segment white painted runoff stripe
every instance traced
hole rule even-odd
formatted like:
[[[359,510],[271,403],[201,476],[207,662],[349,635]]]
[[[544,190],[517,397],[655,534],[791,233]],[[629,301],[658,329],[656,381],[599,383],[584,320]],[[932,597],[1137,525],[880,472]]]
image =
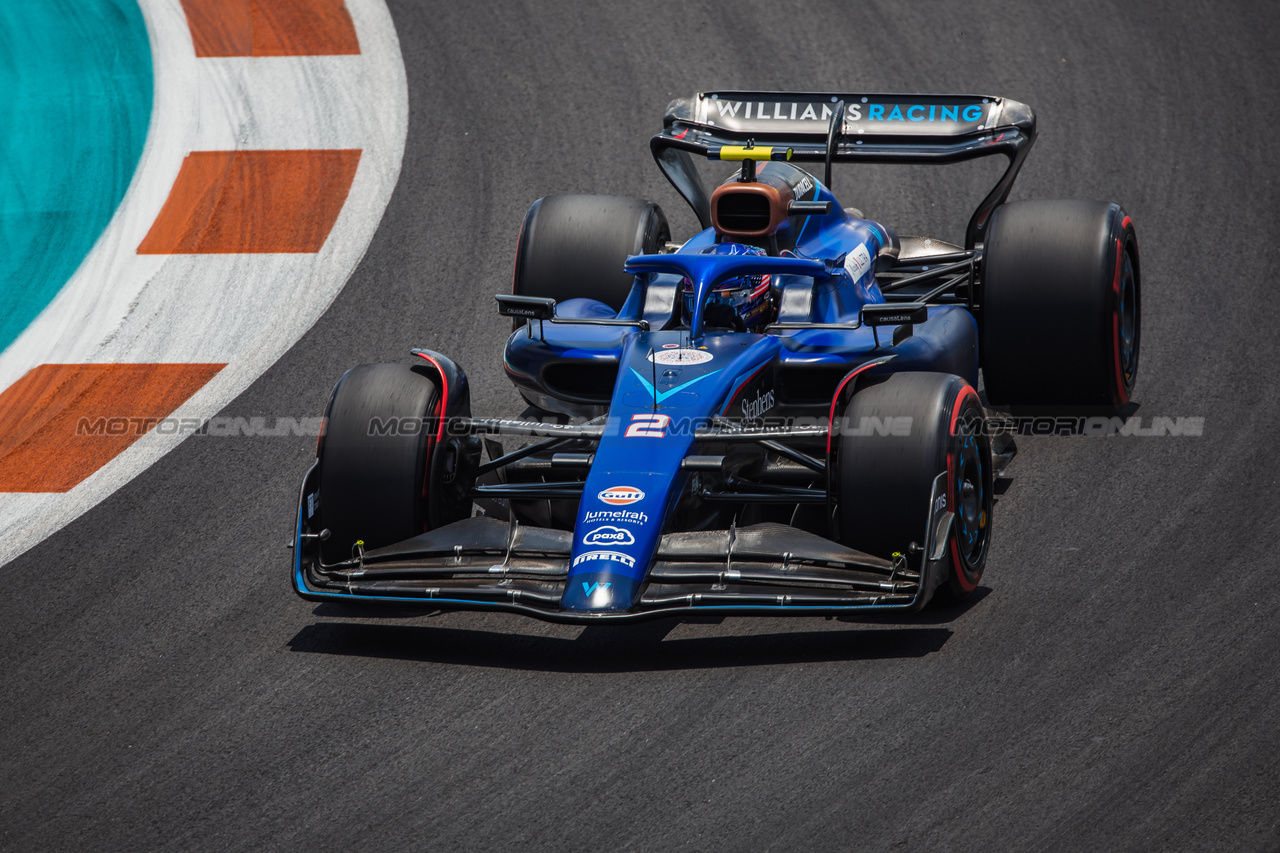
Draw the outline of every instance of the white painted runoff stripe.
[[[0,393],[40,365],[133,363],[226,364],[171,414],[173,418],[207,420],[242,392],[316,322],[343,287],[365,253],[398,181],[409,122],[407,84],[395,28],[383,0],[345,0],[362,51],[358,55],[197,58],[181,0],[138,0],[148,27],[154,70],[154,102],[148,138],[133,181],[111,223],[79,269],[51,303],[0,357]],[[358,149],[359,159],[346,200],[321,248],[315,252],[223,254],[138,254],[191,152]],[[185,436],[152,431],[64,493],[0,493],[0,563],[11,560],[100,502],[175,447]]]

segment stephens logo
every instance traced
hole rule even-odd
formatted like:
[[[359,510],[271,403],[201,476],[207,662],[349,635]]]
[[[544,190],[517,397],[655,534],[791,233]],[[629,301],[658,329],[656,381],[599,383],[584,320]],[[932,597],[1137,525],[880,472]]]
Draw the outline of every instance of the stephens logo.
[[[586,534],[582,539],[583,545],[633,545],[635,541],[633,534],[622,528],[606,525],[597,528]]]
[[[759,418],[766,412],[772,409],[775,403],[775,393],[771,390],[762,394],[758,391],[754,400],[742,400],[741,404],[744,420],[753,421]]]
[[[621,506],[630,505],[644,499],[645,493],[637,488],[629,486],[619,486],[606,489],[598,493],[598,498],[603,502],[612,505]]]
[[[596,561],[600,560],[605,561],[617,562],[630,568],[634,568],[635,564],[635,559],[625,554],[611,551],[591,551],[583,554],[574,559],[572,565],[575,567],[584,562]]]

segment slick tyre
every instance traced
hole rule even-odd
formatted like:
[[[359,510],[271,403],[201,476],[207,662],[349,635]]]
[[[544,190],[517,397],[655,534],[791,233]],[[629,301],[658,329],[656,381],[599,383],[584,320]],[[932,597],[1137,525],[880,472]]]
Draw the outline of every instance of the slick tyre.
[[[549,298],[559,301],[583,297],[598,300],[619,311],[632,290],[635,277],[622,272],[628,255],[659,253],[671,235],[663,209],[651,202],[627,197],[564,194],[544,197],[533,203],[523,222],[517,246],[513,280],[513,294]]]
[[[934,595],[960,599],[972,593],[982,576],[989,546],[994,499],[990,444],[985,428],[985,413],[974,388],[955,375],[937,373],[900,373],[856,391],[845,409],[836,462],[838,477],[837,515],[842,542],[874,556],[889,557],[896,552],[907,554],[910,542],[924,547],[934,480],[942,473],[947,508],[955,514],[946,549],[947,572]],[[923,563],[918,553],[907,560],[917,570]]]
[[[430,498],[440,491],[430,482],[432,457],[437,445],[436,419],[441,415],[441,394],[438,376],[426,365],[368,364],[352,368],[340,379],[331,396],[326,412],[319,450],[320,523],[331,532],[321,546],[323,560],[327,565],[352,558],[357,540],[368,550],[398,542],[423,532],[430,525]]]
[[[1114,413],[1129,402],[1137,375],[1140,339],[1140,272],[1137,241],[1131,220],[1118,205],[1092,201],[1030,201],[1000,205],[993,214],[984,255],[981,292],[982,343],[984,379],[989,401],[994,405],[1063,407]]]

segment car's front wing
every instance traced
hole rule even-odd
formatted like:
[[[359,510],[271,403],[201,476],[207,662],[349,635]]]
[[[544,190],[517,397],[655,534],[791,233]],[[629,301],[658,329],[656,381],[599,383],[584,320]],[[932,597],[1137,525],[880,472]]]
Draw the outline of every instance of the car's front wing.
[[[309,531],[306,502],[300,499],[292,565],[292,584],[302,598],[318,602],[391,605],[399,609],[505,611],[563,623],[623,622],[682,615],[837,615],[875,610],[915,610],[924,605],[947,571],[945,544],[952,516],[944,510],[931,511],[924,534],[923,560],[876,558],[798,529],[775,523],[723,530],[665,534],[636,606],[624,611],[586,612],[560,608],[569,577],[572,534],[566,531],[524,526],[489,518],[469,518],[389,546],[359,554],[355,559],[330,567],[320,563],[319,534]],[[305,476],[301,495],[307,495],[314,468]]]

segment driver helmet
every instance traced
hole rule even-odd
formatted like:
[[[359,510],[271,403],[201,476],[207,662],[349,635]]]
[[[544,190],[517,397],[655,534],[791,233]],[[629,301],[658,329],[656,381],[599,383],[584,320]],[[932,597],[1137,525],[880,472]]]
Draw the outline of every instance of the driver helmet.
[[[736,316],[741,320],[744,329],[752,329],[771,321],[773,307],[770,296],[771,275],[752,274],[729,279],[716,286],[709,297],[706,309],[708,320],[723,324],[720,318]],[[766,252],[760,248],[739,243],[724,242],[702,249],[702,254],[766,256]],[[693,281],[686,276],[683,283],[684,312],[687,318],[692,314],[695,291]]]

